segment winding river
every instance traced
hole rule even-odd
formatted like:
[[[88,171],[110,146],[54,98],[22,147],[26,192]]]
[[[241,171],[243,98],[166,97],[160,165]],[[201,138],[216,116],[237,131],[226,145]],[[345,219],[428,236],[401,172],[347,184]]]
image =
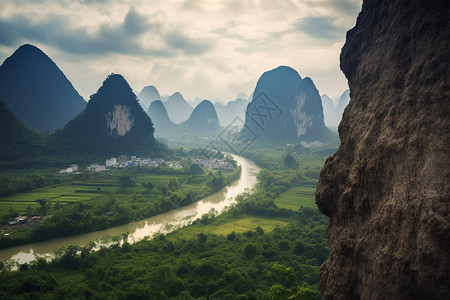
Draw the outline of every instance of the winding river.
[[[214,209],[217,213],[221,213],[226,207],[235,204],[235,197],[239,194],[249,189],[253,188],[257,181],[256,177],[260,169],[254,162],[237,155],[232,155],[233,157],[242,168],[241,178],[218,192],[190,205],[183,207],[139,221],[118,226],[103,230],[46,241],[19,246],[0,250],[0,261],[5,262],[12,259],[21,264],[32,261],[39,256],[46,257],[51,257],[53,252],[64,246],[74,245],[79,246],[85,245],[89,242],[96,242],[97,246],[109,244],[101,242],[102,237],[109,236],[120,236],[129,232],[128,240],[131,244],[140,240],[146,237],[151,237],[156,233],[168,233],[184,225],[188,225],[206,213]]]

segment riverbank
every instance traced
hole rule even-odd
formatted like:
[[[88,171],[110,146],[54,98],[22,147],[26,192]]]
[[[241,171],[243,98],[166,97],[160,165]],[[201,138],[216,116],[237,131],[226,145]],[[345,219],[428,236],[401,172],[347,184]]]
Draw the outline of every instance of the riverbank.
[[[199,218],[213,209],[219,213],[223,211],[225,207],[232,205],[235,201],[235,197],[239,194],[254,187],[257,181],[256,177],[260,169],[252,161],[236,155],[232,155],[234,160],[242,167],[240,178],[225,188],[199,201],[184,207],[181,207],[171,211],[148,218],[144,220],[114,227],[104,230],[62,238],[5,249],[0,250],[0,261],[5,262],[12,259],[22,264],[31,261],[37,257],[46,255],[58,249],[72,245],[80,246],[100,239],[104,236],[118,236],[129,233],[128,239],[130,243],[137,241],[160,232],[169,232],[181,226],[187,225],[194,220]]]
[[[240,167],[229,170],[222,170],[202,169],[199,165],[190,161],[182,168],[176,169],[162,166],[154,167],[137,167],[119,168],[111,170],[106,173],[86,173],[75,175],[69,182],[24,193],[0,197],[0,208],[4,210],[10,205],[13,212],[16,207],[23,215],[37,214],[44,216],[53,215],[53,219],[40,221],[36,226],[29,230],[25,230],[18,224],[12,227],[12,231],[0,236],[0,248],[4,248],[29,243],[100,230],[140,220],[184,206],[188,205],[216,192],[240,177]]]

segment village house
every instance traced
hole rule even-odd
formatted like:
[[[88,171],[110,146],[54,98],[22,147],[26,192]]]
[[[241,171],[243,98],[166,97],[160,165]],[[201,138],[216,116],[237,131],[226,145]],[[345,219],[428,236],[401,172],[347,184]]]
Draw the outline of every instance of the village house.
[[[167,165],[170,167],[178,169],[183,167],[182,166],[179,162],[173,161],[169,161],[168,163],[167,161]]]
[[[114,157],[114,158],[107,159],[106,162],[106,167],[113,167],[117,166],[118,162],[117,158]]]
[[[72,173],[78,171],[78,164],[73,164],[71,165],[67,168],[63,169],[58,172],[58,174],[63,174]]]
[[[27,222],[28,218],[27,216],[19,216],[15,218],[15,222],[16,220],[18,224],[25,224]]]
[[[85,169],[88,171],[94,172],[98,172],[106,170],[106,166],[97,164],[93,164],[89,166]]]

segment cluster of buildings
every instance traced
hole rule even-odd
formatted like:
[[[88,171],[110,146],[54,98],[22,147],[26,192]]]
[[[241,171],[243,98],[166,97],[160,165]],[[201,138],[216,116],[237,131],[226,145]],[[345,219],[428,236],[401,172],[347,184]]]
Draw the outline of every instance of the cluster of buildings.
[[[124,155],[112,158],[106,160],[105,165],[100,165],[97,163],[91,165],[86,168],[87,171],[98,172],[107,170],[112,168],[119,167],[145,166],[156,167],[163,163],[167,166],[174,168],[182,168],[182,166],[179,162],[171,161],[166,161],[160,158],[139,158],[135,156],[131,156],[129,159]]]
[[[39,222],[42,218],[40,215],[33,215],[31,216],[19,216],[13,219],[6,222],[6,226],[1,227],[1,231],[4,232],[8,232],[13,228],[16,226],[31,224]],[[4,234],[9,236],[9,233]]]
[[[129,159],[124,155],[112,158],[106,160],[105,165],[94,164],[87,167],[86,170],[94,172],[98,172],[106,170],[117,167],[145,166],[156,167],[164,163],[168,166],[174,168],[182,168],[182,166],[179,162],[171,161],[164,161],[164,159],[158,158],[140,158],[133,156]]]
[[[112,168],[119,167],[144,166],[156,167],[163,164],[166,166],[177,169],[182,168],[181,163],[176,161],[166,161],[161,158],[139,158],[135,156],[128,157],[124,155],[119,156],[111,158],[106,160],[105,165],[101,165],[97,163],[90,165],[85,169],[88,171],[95,172],[99,172],[107,170]],[[193,159],[192,163],[196,163],[207,169],[227,169],[231,170],[234,169],[233,165],[224,159]],[[63,169],[58,172],[60,174],[64,174],[76,172],[78,171],[78,164],[73,164],[67,168]]]
[[[113,158],[107,159],[105,164],[106,168],[117,167],[142,166],[149,166],[156,167],[160,165],[160,164],[164,162],[168,165],[170,164],[168,163],[174,164],[174,162],[165,162],[163,159],[159,158],[139,158],[135,156],[131,156],[130,160],[124,155],[123,155],[116,158]],[[176,165],[177,169],[183,167],[179,164]]]
[[[308,148],[311,147],[315,146],[320,147],[324,145],[324,143],[318,141],[310,142],[303,141],[302,140],[301,145]]]
[[[60,174],[64,174],[76,172],[78,171],[78,164],[73,164],[71,165],[67,168],[63,169],[58,172]]]

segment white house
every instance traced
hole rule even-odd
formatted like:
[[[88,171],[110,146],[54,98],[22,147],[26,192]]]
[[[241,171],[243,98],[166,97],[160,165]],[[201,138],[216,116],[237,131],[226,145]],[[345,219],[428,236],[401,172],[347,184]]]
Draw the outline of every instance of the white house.
[[[97,164],[93,164],[89,166],[86,169],[86,170],[94,172],[98,172],[106,170],[106,166]]]
[[[109,158],[111,159],[107,159],[106,162],[106,167],[112,167],[117,165],[118,164],[117,162],[117,158]]]

